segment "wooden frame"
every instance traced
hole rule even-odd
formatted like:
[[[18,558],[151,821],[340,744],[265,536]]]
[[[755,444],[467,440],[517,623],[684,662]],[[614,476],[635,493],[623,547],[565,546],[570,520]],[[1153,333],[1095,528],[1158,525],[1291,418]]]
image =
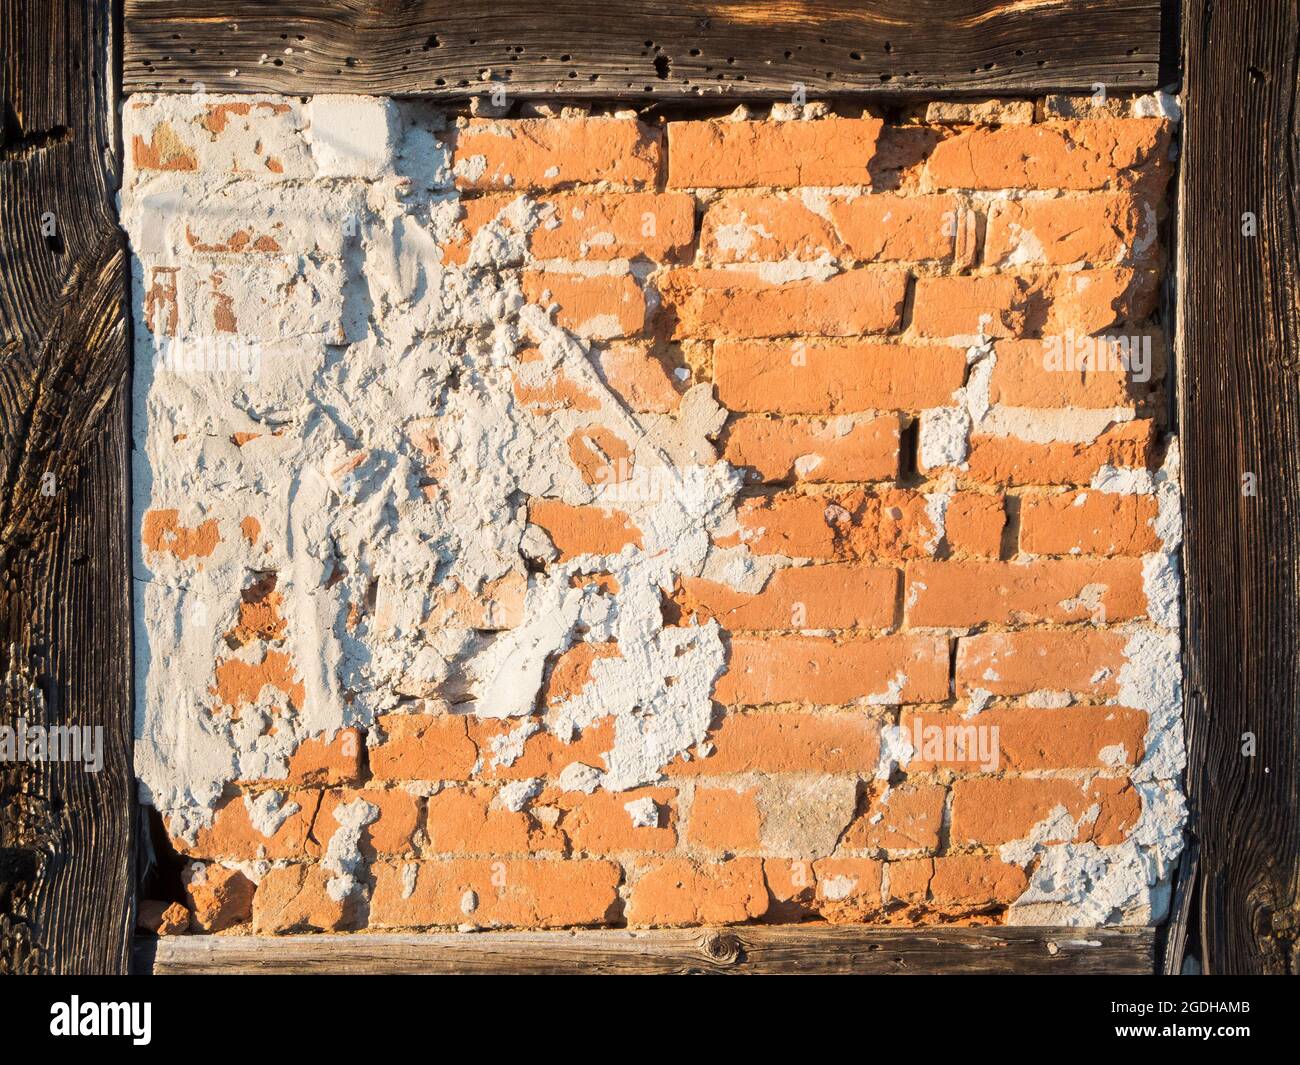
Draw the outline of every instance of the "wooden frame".
[[[4,107],[0,168],[0,418],[4,482],[0,497],[0,618],[10,650],[2,718],[103,727],[107,765],[94,777],[60,764],[0,765],[0,971],[126,972],[133,924],[132,700],[128,446],[128,258],[112,207],[120,166],[116,111],[119,74],[127,93],[205,84],[206,91],[417,93],[456,100],[502,82],[511,94],[717,101],[786,98],[798,82],[809,95],[972,95],[1155,88],[1170,81],[1177,41],[1170,0],[872,0],[604,3],[596,26],[578,2],[502,0],[487,17],[445,0],[400,5],[311,2],[260,5],[247,0],[126,0],[122,16],[110,0],[0,1]],[[1297,308],[1297,58],[1300,15],[1293,2],[1187,0],[1181,35],[1187,105],[1180,182],[1178,345],[1186,510],[1186,714],[1193,823],[1161,952],[1164,971],[1177,973],[1189,948],[1209,972],[1294,972],[1300,885],[1300,655],[1300,541],[1293,524],[1300,507],[1300,313]],[[137,943],[136,964],[152,971],[319,971],[1150,972],[1156,967],[1154,930],[1094,930],[1073,939],[1057,928],[740,928],[716,931],[506,933],[462,936],[175,940]]]

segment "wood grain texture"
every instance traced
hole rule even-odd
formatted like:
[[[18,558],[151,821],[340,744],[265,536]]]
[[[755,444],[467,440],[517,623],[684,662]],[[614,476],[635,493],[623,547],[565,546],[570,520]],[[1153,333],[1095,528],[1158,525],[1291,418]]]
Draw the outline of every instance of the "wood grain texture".
[[[208,92],[414,94],[463,99],[499,82],[514,96],[673,98],[704,96],[788,98],[797,82],[811,95],[974,93],[1029,91],[1151,88],[1159,84],[1162,0],[603,0],[497,0],[484,4],[429,0],[397,4],[374,0],[300,0],[271,4],[243,0],[125,0],[124,91],[185,91],[202,82]]]
[[[1300,253],[1300,144],[1296,128],[1300,73],[1300,4],[1295,0],[1197,1],[1184,4],[1185,120],[1180,192],[1179,338],[1186,522],[1188,787],[1199,845],[1199,950],[1204,970],[1211,973],[1300,973],[1300,629]],[[1257,220],[1257,236],[1242,232],[1247,212]],[[1254,494],[1245,494],[1244,474],[1254,474]],[[1248,734],[1254,737],[1255,755],[1243,754]]]
[[[162,975],[207,973],[438,974],[618,975],[623,974],[977,974],[1151,974],[1154,970],[1154,929],[932,928],[895,929],[822,925],[815,927],[745,927],[646,931],[506,932],[467,934],[246,937],[188,936],[138,941],[135,971]]]
[[[118,169],[113,68],[114,14],[109,0],[55,0],[42,4],[0,0],[0,51],[4,111],[0,163],[0,595],[0,636],[6,676],[0,722],[102,728],[103,767],[93,774],[80,762],[17,762],[0,764],[0,853],[6,853],[7,876],[0,884],[0,972],[121,973],[128,967],[132,918],[131,624],[130,617],[126,251],[112,206]]]

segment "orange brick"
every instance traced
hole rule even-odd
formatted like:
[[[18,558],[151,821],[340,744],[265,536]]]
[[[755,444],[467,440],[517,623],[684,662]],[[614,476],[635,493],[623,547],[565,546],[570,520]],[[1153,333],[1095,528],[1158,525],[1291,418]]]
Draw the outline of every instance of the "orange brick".
[[[722,627],[732,632],[749,630],[883,628],[894,622],[897,572],[891,568],[854,564],[834,564],[784,569],[774,572],[760,593],[739,593],[729,586],[699,578],[684,578],[679,599],[685,615],[701,618],[716,618]]]
[[[1101,846],[1122,843],[1141,814],[1141,801],[1136,791],[1127,780],[1099,778],[1081,787],[1078,781],[1050,778],[959,779],[953,786],[951,838],[955,844],[975,843],[993,845],[1028,837],[1037,824],[1055,816],[1061,807],[1079,824],[1074,842],[1093,842]]]
[[[882,908],[882,893],[883,863],[872,859],[837,857],[818,859],[813,864],[816,886],[816,911],[831,923],[860,923],[871,920]]]
[[[198,161],[193,145],[181,137],[170,123],[164,121],[155,124],[148,138],[135,133],[132,140],[132,157],[134,166],[139,170],[192,171],[197,169]]]
[[[1160,276],[1157,270],[1120,267],[1061,272],[1049,279],[1045,290],[1051,302],[1042,329],[1045,334],[1092,334],[1147,318],[1156,310]],[[1123,332],[1134,333],[1135,329],[1127,328]]]
[[[445,789],[428,799],[426,818],[427,848],[430,853],[473,854],[485,856],[527,854],[539,851],[565,851],[564,834],[538,824],[527,811],[514,812],[495,802],[496,790],[491,788],[469,788],[465,789]]]
[[[1022,550],[1038,555],[1059,555],[1077,553],[1092,555],[1138,555],[1156,550],[1159,544],[1153,524],[1157,517],[1157,505],[1154,497],[1147,495],[1125,495],[1093,491],[1080,491],[1022,500],[1020,544]]]
[[[460,716],[407,715],[382,715],[376,720],[386,739],[370,750],[369,758],[372,774],[376,779],[414,780],[446,780],[467,779],[477,760],[477,750],[468,737],[467,718]]]
[[[196,931],[214,933],[251,920],[255,885],[240,871],[212,864],[187,867],[184,874],[184,889],[190,913],[189,925]]]
[[[893,861],[886,864],[887,886],[885,893],[887,902],[911,905],[923,905],[929,898],[929,885],[934,873],[934,860],[930,858],[919,858],[899,861]]]
[[[926,177],[931,187],[978,189],[1043,188],[1093,190],[1131,182],[1138,167],[1161,173],[1168,170],[1169,123],[1153,119],[1109,119],[969,129],[939,142],[927,161]]]
[[[327,786],[356,783],[362,771],[362,734],[357,728],[340,729],[329,741],[322,737],[305,739],[289,759],[287,783],[298,785]]]
[[[743,500],[737,511],[741,542],[756,554],[783,554],[795,558],[828,559],[897,559],[928,557],[939,538],[924,496],[915,492],[887,489],[872,491],[857,490],[817,496],[787,493]]]
[[[556,323],[583,338],[600,339],[629,336],[641,332],[645,324],[646,305],[644,292],[631,274],[590,274],[526,271],[521,279],[524,296],[531,302],[548,308],[556,306]]]
[[[360,799],[376,807],[379,813],[377,818],[363,828],[361,836],[362,853],[371,859],[376,854],[395,855],[410,852],[414,845],[413,837],[421,822],[419,803],[414,796],[401,789],[385,790],[369,788],[329,792],[323,797],[313,832],[322,847],[327,846],[330,839],[339,826],[334,815],[338,806],[348,804]]]
[[[948,644],[944,637],[902,635],[848,640],[841,643],[818,637],[789,636],[761,638],[739,637],[732,639],[727,672],[719,679],[714,697],[724,705],[755,705],[793,701],[823,705],[841,704],[864,698],[885,703],[941,701],[948,698]]]
[[[272,861],[302,857],[306,852],[307,842],[319,799],[319,792],[296,791],[285,795],[281,809],[294,804],[299,808],[285,816],[272,835],[268,837],[254,827],[243,795],[236,795],[222,801],[216,808],[211,826],[198,829],[193,846],[174,836],[171,842],[179,853],[195,857],[249,860],[264,858]]]
[[[564,410],[592,412],[600,409],[600,401],[580,383],[562,372],[556,372],[538,383],[528,383],[519,372],[512,372],[512,389],[517,401],[534,414],[545,416]]]
[[[632,851],[660,852],[673,849],[677,841],[676,824],[675,791],[667,788],[642,788],[623,792],[566,793],[560,800],[560,806],[566,811],[560,824],[577,853],[599,856]],[[637,827],[625,805],[646,798],[653,800],[659,811],[659,823],[653,826]]]
[[[1028,888],[1028,880],[1023,870],[994,858],[977,855],[955,855],[934,859],[934,870],[929,882],[929,894],[933,905],[939,908],[955,908],[970,909],[1010,904]]]
[[[1056,443],[1038,444],[1007,437],[972,435],[968,463],[970,477],[987,483],[1020,485],[1089,484],[1095,474],[1104,466],[1145,468],[1150,464],[1155,426],[1150,420],[1139,419],[1110,428],[1090,443]]]
[[[615,485],[631,479],[635,473],[635,461],[632,449],[622,437],[604,426],[588,426],[572,432],[566,441],[569,458],[580,474],[584,482],[590,485]]]
[[[1023,278],[1002,274],[979,276],[932,276],[918,278],[916,282],[912,326],[920,335],[932,337],[965,337],[970,336],[1011,337],[1031,329],[1033,321],[1041,319],[1045,298],[1038,284]]]
[[[760,338],[800,335],[839,337],[891,332],[899,329],[908,276],[900,270],[860,269],[841,273],[826,279],[804,279],[778,283],[765,280],[756,272],[737,270],[703,270],[683,268],[670,272],[658,279],[661,296],[676,338]]]
[[[621,877],[620,867],[612,862],[592,860],[483,859],[456,859],[379,865],[374,868],[375,886],[370,911],[370,925],[375,928],[449,926],[546,928],[600,924],[609,919]]]
[[[473,722],[471,734],[484,758],[478,776],[485,779],[517,780],[556,776],[569,764],[576,761],[599,768],[603,765],[602,756],[614,746],[614,727],[612,718],[607,718],[586,729],[571,743],[566,743],[548,731],[538,731],[527,737],[523,745],[523,754],[508,764],[498,755],[499,743],[519,726],[518,720],[481,720]],[[601,645],[579,644],[578,648]]]
[[[966,626],[987,623],[1014,625],[1082,620],[1113,622],[1143,616],[1146,606],[1141,563],[1137,558],[1109,561],[1064,559],[1021,562],[927,561],[908,563],[904,596],[907,624],[917,626]]]
[[[733,411],[796,414],[843,414],[872,410],[917,410],[952,404],[952,393],[964,384],[967,364],[965,351],[957,347],[896,345],[872,343],[757,342],[719,341],[714,352],[716,382],[720,401]]]
[[[1001,540],[1006,521],[1003,497],[995,495],[963,492],[953,494],[949,499],[945,514],[945,539],[951,551],[962,554],[996,558],[1000,554]]]
[[[999,200],[990,211],[985,241],[985,262],[1002,266],[1133,263],[1152,261],[1156,251],[1155,214],[1153,206],[1129,192],[1069,196],[1051,200]]]
[[[673,413],[680,404],[680,397],[664,364],[643,347],[628,343],[615,343],[594,352],[596,367],[605,383],[624,403],[630,410],[640,413]]]
[[[990,379],[990,401],[1007,405],[1036,408],[1078,407],[1085,408],[1107,408],[1133,405],[1149,388],[1122,367],[1113,347],[1092,349],[1103,353],[1098,368],[1075,369],[1076,363],[1065,358],[1064,351],[1076,338],[1055,336],[1046,340],[1025,340],[1003,341],[995,345],[997,360]],[[1093,338],[1080,336],[1078,342],[1090,344]]]
[[[1108,705],[1104,706],[1075,706],[1052,709],[1025,707],[984,709],[977,718],[967,719],[957,714],[905,711],[901,725],[917,751],[908,765],[909,772],[924,772],[939,766],[959,770],[970,769],[971,753],[978,751],[978,737],[972,731],[961,737],[951,729],[997,729],[998,769],[1014,771],[1099,768],[1138,764],[1144,755],[1147,714],[1140,710]],[[946,742],[940,757],[937,741],[941,736]],[[934,732],[932,725],[946,731]]]
[[[756,858],[738,858],[732,860],[704,865],[681,859],[668,859],[650,866],[635,879],[632,885],[627,915],[629,924],[638,926],[741,922],[762,916],[768,908],[768,894],[762,871],[762,862]]]
[[[607,118],[546,119],[469,119],[456,133],[454,155],[457,186],[464,189],[544,189],[579,183],[608,182],[620,186],[640,188],[655,184],[661,155],[659,133],[635,120]]]
[[[694,776],[757,772],[874,773],[879,754],[879,722],[857,712],[823,715],[781,713],[727,714],[709,738],[715,750],[709,756],[671,764],[665,771],[670,776]]]
[[[642,546],[641,532],[624,512],[593,506],[574,506],[552,499],[533,499],[529,505],[529,521],[545,530],[560,553],[560,562],[586,554],[617,554],[627,545]]]
[[[819,193],[813,202],[807,194],[731,194],[707,208],[701,230],[701,251],[710,261],[728,263],[822,259],[825,255],[842,262],[952,260],[959,227],[960,202],[952,196],[901,196],[889,194],[846,196]]]
[[[578,695],[591,680],[593,663],[598,659],[620,657],[620,650],[616,641],[598,642],[580,641],[563,651],[550,664],[543,689],[543,702],[548,707],[558,705]]]
[[[678,261],[688,253],[694,239],[695,204],[691,195],[646,193],[610,194],[573,194],[550,197],[542,201],[542,222],[530,234],[530,250],[537,258],[595,261],[644,257],[657,262]]]
[[[837,118],[803,122],[739,121],[685,121],[668,123],[668,185],[672,188],[712,188],[870,185],[869,168],[883,124],[878,118],[865,117],[857,119]]]
[[[353,923],[356,916],[354,899],[333,900],[327,888],[331,875],[319,866],[292,865],[269,869],[259,883],[253,899],[253,929],[256,934],[339,930]]]
[[[1118,673],[1124,662],[1125,635],[1111,630],[1077,628],[1068,630],[992,633],[962,638],[958,642],[956,677],[959,696],[974,690],[984,690],[996,695],[1018,695],[1040,690],[1065,691],[1110,695],[1118,690]]]
[[[846,415],[836,419],[741,417],[730,426],[723,457],[734,466],[751,468],[752,479],[768,482],[799,480],[814,482],[877,481],[897,477],[900,424],[897,414],[856,420]]]
[[[856,850],[865,849],[899,851],[938,849],[946,792],[943,786],[922,784],[891,787],[866,810],[847,830],[842,841],[843,846]]]
[[[686,839],[694,846],[729,853],[755,851],[760,847],[759,837],[761,818],[757,803],[757,788],[739,789],[697,787],[691,807]]]

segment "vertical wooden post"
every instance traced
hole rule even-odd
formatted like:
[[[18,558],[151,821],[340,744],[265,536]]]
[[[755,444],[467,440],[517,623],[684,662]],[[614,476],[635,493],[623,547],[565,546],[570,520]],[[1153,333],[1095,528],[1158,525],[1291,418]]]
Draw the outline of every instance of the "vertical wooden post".
[[[1188,643],[1186,674],[1189,739],[1189,784],[1199,845],[1200,951],[1203,968],[1211,973],[1300,972],[1300,817],[1300,406],[1300,246],[1300,146],[1296,122],[1300,73],[1300,5],[1294,0],[1188,0],[1183,15],[1185,118],[1180,194],[1179,343],[1182,382]]]
[[[3,140],[0,146],[0,583],[0,665],[5,674],[0,723],[15,729],[69,725],[102,730],[102,768],[86,772],[84,761],[0,761],[0,971],[69,973],[126,972],[133,916],[132,855],[130,524],[128,405],[127,258],[113,203],[119,170],[115,77],[118,21],[112,0],[0,0],[0,56],[3,97]]]

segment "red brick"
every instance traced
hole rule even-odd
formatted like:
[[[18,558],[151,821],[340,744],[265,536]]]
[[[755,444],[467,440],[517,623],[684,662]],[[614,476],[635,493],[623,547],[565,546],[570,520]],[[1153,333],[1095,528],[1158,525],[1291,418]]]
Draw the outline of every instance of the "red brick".
[[[1153,119],[1108,119],[1099,121],[1081,121],[970,129],[945,139],[934,150],[926,164],[926,177],[931,187],[981,189],[1038,188],[1093,190],[1131,182],[1135,175],[1126,172],[1144,168],[1152,172],[1168,171],[1169,123]]]
[[[1153,526],[1158,513],[1155,497],[1148,495],[1124,495],[1091,490],[1023,499],[1021,511],[1020,545],[1022,550],[1039,555],[1060,555],[1078,553],[1089,555],[1139,555],[1156,550],[1160,545]]]
[[[858,119],[832,118],[815,121],[685,121],[668,123],[668,184],[670,188],[870,185],[869,169],[883,124],[879,119],[866,117]]]
[[[858,924],[872,920],[882,910],[882,895],[883,863],[870,859],[846,857],[831,857],[817,860],[812,864],[816,882],[815,907],[817,913],[831,923]]]
[[[685,268],[669,272],[658,279],[661,297],[675,338],[763,338],[793,335],[843,337],[892,332],[899,329],[908,275],[898,270],[872,269],[851,270],[825,279],[802,279],[780,283],[764,280],[758,273],[745,270],[702,270]]]
[[[832,714],[780,713],[728,713],[710,736],[714,751],[708,756],[673,763],[664,771],[670,776],[710,776],[738,773],[818,772],[860,774],[874,772],[879,754],[879,723],[858,711]]]
[[[1073,840],[1106,846],[1123,842],[1141,814],[1141,800],[1127,780],[1099,778],[1081,787],[1078,781],[1049,778],[958,779],[953,786],[951,838],[956,845],[971,843],[995,845],[1027,837],[1040,822],[1055,816],[1058,808],[1063,807],[1071,818],[1080,823]],[[1089,816],[1094,806],[1096,817]]]
[[[1135,558],[1109,561],[1064,559],[1017,562],[923,561],[908,563],[904,596],[907,624],[914,626],[966,626],[988,623],[1015,625],[1083,620],[1115,622],[1143,616],[1146,606],[1141,562]]]
[[[731,641],[728,669],[715,688],[715,699],[724,704],[760,705],[769,703],[796,702],[827,705],[842,704],[869,697],[886,704],[941,701],[949,696],[947,638],[902,635],[835,642],[824,638],[793,636],[760,638],[739,636]]]
[[[832,419],[741,417],[730,426],[723,457],[734,466],[751,468],[753,479],[768,482],[800,480],[812,483],[885,480],[897,477],[900,426],[897,414],[867,419],[853,419],[848,416]]]
[[[908,772],[925,772],[937,767],[968,771],[971,763],[969,752],[977,751],[977,735],[971,732],[964,741],[967,757],[961,757],[961,748],[945,746],[943,758],[929,757],[936,752],[916,743],[930,735],[946,737],[952,733],[926,733],[928,727],[997,729],[998,769],[1012,771],[1091,769],[1138,764],[1145,753],[1146,712],[1107,704],[1046,709],[1030,707],[986,708],[976,718],[966,719],[957,714],[905,711],[901,724],[917,752],[908,764]]]
[[[688,925],[707,923],[737,923],[763,916],[768,906],[768,895],[762,871],[762,862],[756,858],[740,858],[718,863],[698,864],[685,859],[668,859],[649,866],[634,879],[627,914],[628,923],[635,926]]]
[[[629,336],[641,332],[645,324],[646,305],[644,292],[631,274],[586,274],[526,271],[522,279],[523,293],[529,301],[549,309],[555,306],[555,323],[581,337],[591,339],[604,339]]]
[[[855,564],[833,564],[776,570],[759,593],[739,593],[729,586],[699,578],[684,578],[678,600],[686,617],[715,618],[728,631],[762,630],[884,628],[893,624],[898,581],[895,569]]]
[[[902,196],[887,194],[848,196],[808,192],[788,194],[735,194],[712,204],[705,213],[701,233],[701,253],[713,262],[728,263],[820,259],[827,255],[840,262],[952,260],[956,249],[958,234],[964,233],[960,201],[950,196]]]
[[[962,638],[958,642],[956,677],[959,696],[974,689],[984,690],[997,695],[1019,695],[1039,690],[1066,691],[1112,696],[1118,689],[1118,673],[1124,662],[1125,635],[1116,631],[1088,628],[1066,630],[993,633]]]
[[[478,753],[468,736],[467,718],[460,716],[407,715],[381,715],[376,721],[385,737],[383,741],[369,751],[369,758],[372,775],[378,779],[438,781],[444,780],[467,779],[477,761]]]
[[[773,343],[720,341],[713,352],[719,401],[734,411],[798,414],[842,414],[872,410],[917,410],[952,404],[952,393],[964,384],[967,364],[965,351],[957,347],[898,345],[871,343]]]
[[[370,911],[370,925],[375,928],[448,926],[544,928],[600,924],[607,920],[616,901],[621,869],[612,862],[591,860],[483,859],[455,859],[412,863],[415,872],[404,874],[405,863],[383,864],[374,867],[375,885]]]
[[[659,133],[635,120],[607,118],[543,119],[470,119],[456,132],[454,156],[457,186],[464,189],[509,189],[513,191],[554,188],[567,184],[604,182],[638,189],[655,184],[661,159]]]

